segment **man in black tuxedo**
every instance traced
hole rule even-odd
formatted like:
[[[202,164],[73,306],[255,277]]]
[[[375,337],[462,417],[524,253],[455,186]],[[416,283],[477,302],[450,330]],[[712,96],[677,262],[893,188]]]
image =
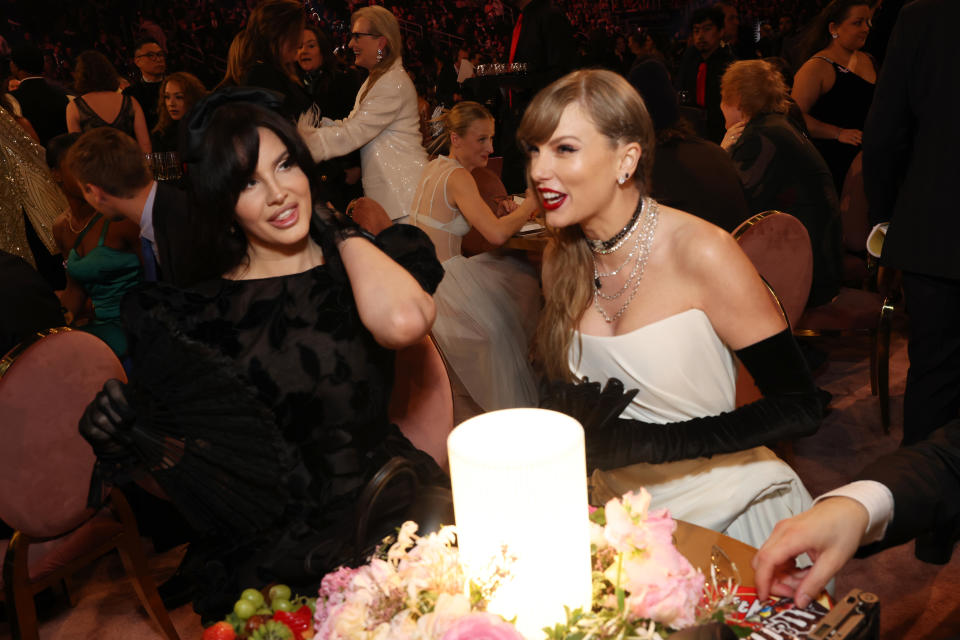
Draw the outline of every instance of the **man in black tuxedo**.
[[[890,221],[881,259],[883,266],[902,270],[906,309],[910,322],[908,349],[910,363],[904,400],[904,445],[916,442],[960,414],[960,268],[957,245],[960,234],[960,207],[957,203],[956,182],[960,172],[956,143],[960,138],[960,123],[956,111],[960,101],[960,86],[957,82],[960,59],[953,26],[960,20],[960,3],[950,0],[918,0],[904,6],[892,33],[863,135],[863,175],[873,223]]]
[[[756,583],[761,599],[770,594],[794,597],[800,607],[805,607],[854,554],[865,556],[906,542],[917,536],[917,555],[921,560],[942,564],[949,561],[953,546],[960,536],[960,418],[933,432],[928,439],[879,458],[856,477],[858,481],[822,496],[810,510],[779,523],[753,560]],[[795,556],[805,552],[816,561],[811,568],[798,571],[794,564]],[[934,538],[940,544],[935,548],[921,544]]]
[[[40,144],[45,146],[52,137],[67,132],[65,111],[69,101],[66,91],[43,77],[43,52],[35,45],[27,43],[13,47],[10,60],[10,69],[13,76],[20,80],[19,88],[11,93],[20,104],[23,115],[31,124],[38,135]]]
[[[140,72],[140,79],[135,82],[125,89],[123,93],[135,98],[143,110],[148,130],[152,130],[156,126],[158,119],[159,94],[166,68],[166,62],[165,53],[160,44],[153,38],[144,38],[137,42],[134,49],[134,63]]]
[[[185,194],[177,188],[155,181],[136,141],[120,131],[110,127],[100,127],[84,133],[69,150],[66,162],[77,179],[87,202],[97,210],[107,215],[121,215],[140,226],[145,279],[149,281],[159,280],[177,285],[184,285],[184,248],[176,244],[190,236],[179,227],[186,224],[187,203]]]
[[[515,5],[520,10],[508,48],[508,63],[527,63],[526,75],[502,84],[506,91],[499,125],[497,151],[504,157],[502,173],[502,180],[510,193],[522,192],[525,188],[525,159],[515,140],[516,130],[527,106],[538,91],[573,69],[575,60],[575,51],[572,26],[562,10],[553,5],[551,0],[516,0]]]

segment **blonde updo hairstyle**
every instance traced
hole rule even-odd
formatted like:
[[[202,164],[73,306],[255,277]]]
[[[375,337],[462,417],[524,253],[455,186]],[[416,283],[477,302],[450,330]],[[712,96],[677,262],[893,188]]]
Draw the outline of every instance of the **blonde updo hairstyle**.
[[[429,121],[430,124],[439,126],[440,132],[429,145],[428,151],[431,155],[449,150],[451,133],[455,133],[461,137],[465,136],[471,125],[478,120],[494,120],[493,116],[485,106],[477,102],[471,101],[464,101],[456,104],[450,109],[442,113]]]
[[[379,5],[361,7],[351,15],[351,25],[354,25],[359,18],[365,18],[370,24],[371,32],[386,39],[387,43],[382,58],[370,71],[366,88],[360,98],[361,103],[376,82],[393,64],[402,54],[402,39],[398,22],[392,12]]]
[[[642,98],[622,76],[611,71],[591,69],[573,72],[559,79],[538,93],[525,112],[517,131],[518,144],[524,149],[544,144],[552,136],[566,107],[576,103],[613,148],[621,144],[635,142],[640,145],[642,152],[636,169],[627,185],[636,188],[642,198],[647,193],[655,146],[655,136],[653,124]],[[535,359],[549,380],[573,380],[568,363],[568,354],[575,330],[593,298],[593,258],[579,224],[563,228],[549,228],[552,235],[549,251],[552,272],[556,275],[544,291],[545,305],[540,317],[534,342]]]
[[[721,80],[721,91],[722,101],[730,105],[738,107],[743,113],[745,119],[749,120],[761,113],[786,113],[789,107],[787,86],[780,71],[770,63],[763,60],[746,60],[736,62],[730,65]]]

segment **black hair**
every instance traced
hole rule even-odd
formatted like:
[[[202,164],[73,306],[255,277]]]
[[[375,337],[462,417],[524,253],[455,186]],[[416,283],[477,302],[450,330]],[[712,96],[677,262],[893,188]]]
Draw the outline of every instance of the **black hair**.
[[[832,0],[811,22],[804,34],[802,42],[805,55],[803,60],[810,59],[816,52],[825,48],[829,45],[831,38],[829,31],[829,23],[841,23],[848,17],[852,8],[858,6],[871,6],[871,0]]]
[[[48,141],[46,148],[46,163],[50,169],[58,169],[67,152],[81,135],[78,131],[56,135]]]
[[[133,49],[134,53],[138,50],[145,45],[150,44],[155,44],[162,49],[163,47],[157,39],[153,37],[146,36],[138,39],[135,43]]]
[[[258,161],[260,139],[258,129],[265,128],[275,133],[287,149],[291,159],[311,180],[311,192],[314,202],[318,202],[318,186],[312,178],[316,174],[315,165],[308,149],[292,123],[275,112],[249,102],[231,102],[216,108],[202,134],[202,155],[187,164],[187,190],[193,224],[190,230],[191,238],[177,238],[178,242],[191,243],[195,249],[191,263],[185,266],[185,285],[219,277],[235,268],[247,259],[248,239],[234,224],[236,204],[243,189],[255,171]]]
[[[42,74],[44,66],[44,58],[42,50],[35,44],[29,42],[25,42],[16,45],[11,49],[10,60],[21,70],[33,74]]]
[[[714,23],[717,28],[723,30],[725,23],[725,15],[722,9],[714,5],[701,7],[695,10],[691,15],[689,26],[691,30],[696,25],[708,20]]]

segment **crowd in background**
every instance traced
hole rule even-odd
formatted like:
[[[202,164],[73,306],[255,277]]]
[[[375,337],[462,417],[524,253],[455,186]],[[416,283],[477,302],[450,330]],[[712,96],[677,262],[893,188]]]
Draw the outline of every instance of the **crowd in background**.
[[[30,39],[45,51],[45,76],[69,87],[78,54],[90,48],[103,53],[123,77],[135,82],[138,73],[133,61],[133,45],[142,37],[155,37],[165,51],[168,71],[189,71],[212,89],[223,77],[230,40],[243,27],[253,1],[247,0],[195,0],[119,2],[111,0],[96,0],[77,5],[50,1],[0,0],[0,34],[8,44]],[[404,67],[413,73],[416,86],[433,102],[439,67],[437,60],[453,62],[458,49],[464,47],[476,62],[506,61],[516,10],[507,0],[461,0],[444,4],[443,12],[433,2],[389,0],[383,4],[397,16],[405,36]],[[639,29],[654,34],[669,69],[674,70],[687,44],[687,21],[693,9],[707,3],[678,0],[560,0],[554,4],[562,8],[572,24],[580,59],[591,65],[599,61],[614,68],[614,50],[624,51],[618,71],[626,72],[633,57],[626,48],[626,37]],[[814,2],[762,0],[739,5],[741,40],[751,39],[764,55],[779,55],[781,40],[792,38],[826,3],[820,0]],[[309,19],[328,35],[334,48],[343,47],[349,37],[349,16],[354,9],[368,3],[364,0],[306,1]],[[780,18],[788,18],[787,33],[781,33]],[[350,52],[344,49],[340,64],[349,64]],[[0,75],[8,73],[3,63]]]

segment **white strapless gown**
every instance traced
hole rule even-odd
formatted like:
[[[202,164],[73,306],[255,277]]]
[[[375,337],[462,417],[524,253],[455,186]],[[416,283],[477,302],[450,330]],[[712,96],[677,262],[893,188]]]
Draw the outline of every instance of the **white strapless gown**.
[[[621,416],[669,427],[668,423],[715,415],[735,409],[736,364],[732,353],[721,341],[704,312],[694,308],[620,336],[602,337],[576,333],[570,356],[570,367],[576,376],[602,382],[614,376],[622,381],[626,389],[639,388],[639,393]],[[661,464],[636,464],[608,471],[596,470],[591,478],[591,501],[596,505],[644,486],[652,496],[651,508],[668,508],[672,516],[725,534],[759,548],[778,521],[800,513],[811,506],[812,499],[796,473],[765,446],[734,453]],[[578,358],[578,342],[582,340],[582,358]]]

